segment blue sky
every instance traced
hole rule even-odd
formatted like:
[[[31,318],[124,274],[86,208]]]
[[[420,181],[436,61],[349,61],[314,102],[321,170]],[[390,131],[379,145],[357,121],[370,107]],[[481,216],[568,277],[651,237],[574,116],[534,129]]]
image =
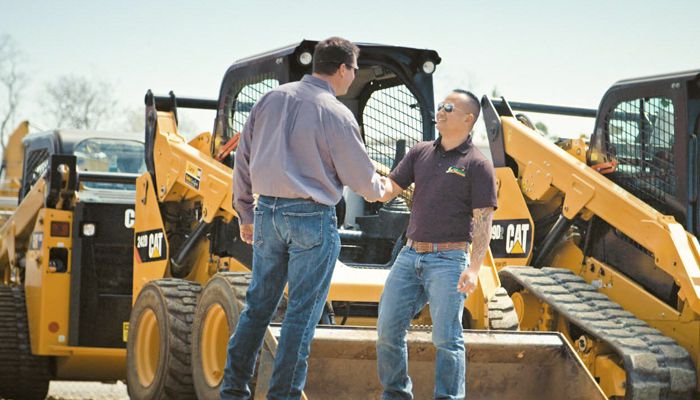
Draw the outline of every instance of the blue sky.
[[[321,39],[335,34],[352,40],[435,49],[443,58],[435,74],[436,97],[441,97],[451,88],[464,87],[480,93],[490,93],[495,86],[508,99],[595,108],[608,86],[620,79],[681,70],[700,69],[700,55],[698,50],[700,1],[532,1],[528,2],[508,1],[366,1],[314,2],[302,0],[284,2],[264,1],[67,1],[0,0],[0,34],[10,34],[24,54],[22,67],[31,77],[19,115],[46,129],[48,122],[38,107],[44,85],[62,74],[73,73],[112,82],[115,96],[123,108],[140,109],[147,88],[163,94],[173,89],[178,95],[216,98],[223,73],[233,61],[304,39]],[[591,131],[593,122],[589,119],[533,117],[548,124],[552,132],[565,137]],[[210,116],[194,116],[193,122],[203,131],[211,128]]]

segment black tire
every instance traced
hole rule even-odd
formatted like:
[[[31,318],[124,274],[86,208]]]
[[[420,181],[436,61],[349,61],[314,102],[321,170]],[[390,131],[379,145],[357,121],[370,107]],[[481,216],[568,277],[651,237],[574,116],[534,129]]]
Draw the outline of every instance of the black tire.
[[[466,307],[463,309],[462,322],[462,328],[465,329],[471,329],[471,314],[467,308]]]
[[[515,331],[519,330],[519,319],[514,306],[513,302],[505,288],[500,287],[496,289],[494,294],[488,303],[488,313],[489,329],[494,330],[502,330]]]
[[[201,400],[219,399],[219,391],[227,354],[226,350],[229,338],[235,330],[242,311],[245,305],[246,293],[252,277],[250,273],[236,272],[224,272],[216,275],[211,279],[203,290],[198,302],[195,313],[192,331],[192,356],[193,378],[197,398]],[[284,295],[278,306],[272,322],[282,322],[287,306],[287,299]],[[214,325],[223,325],[224,319],[228,332],[220,326],[216,328],[216,338],[205,334],[205,328],[212,328],[212,320],[207,321],[208,317],[214,320]],[[252,396],[254,397],[257,378],[257,364],[253,376],[249,384]]]
[[[201,289],[198,284],[180,279],[161,279],[149,283],[143,288],[132,308],[127,346],[127,387],[130,398],[140,400],[170,399],[174,400],[194,398],[190,354],[191,327],[198,294]]]
[[[18,400],[26,400],[45,399],[48,393],[51,376],[51,359],[48,357],[32,355],[31,348],[25,298],[23,287],[11,287],[2,285],[0,289],[0,397]]]
[[[219,273],[209,281],[203,290],[196,307],[192,330],[192,374],[196,395],[199,400],[218,400],[220,387],[227,355],[226,351],[229,338],[234,332],[245,303],[245,297],[251,278],[249,273],[231,273]],[[255,391],[255,374],[250,384],[251,391]]]

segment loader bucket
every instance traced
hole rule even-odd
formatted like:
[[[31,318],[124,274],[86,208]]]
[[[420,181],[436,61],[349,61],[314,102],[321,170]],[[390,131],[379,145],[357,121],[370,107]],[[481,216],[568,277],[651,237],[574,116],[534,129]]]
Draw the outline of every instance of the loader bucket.
[[[584,400],[605,399],[604,394],[561,334],[554,332],[528,332],[476,331],[466,330],[464,334],[468,357],[467,374],[467,399],[579,399]],[[376,371],[376,329],[361,327],[318,327],[312,345],[304,397],[309,400],[346,399],[377,399],[381,397],[381,390]],[[409,345],[409,373],[413,382],[414,399],[433,399],[435,351],[431,341],[431,333],[427,331],[410,331],[407,338]],[[268,331],[260,358],[255,399],[264,399],[267,393],[280,326],[274,324]]]

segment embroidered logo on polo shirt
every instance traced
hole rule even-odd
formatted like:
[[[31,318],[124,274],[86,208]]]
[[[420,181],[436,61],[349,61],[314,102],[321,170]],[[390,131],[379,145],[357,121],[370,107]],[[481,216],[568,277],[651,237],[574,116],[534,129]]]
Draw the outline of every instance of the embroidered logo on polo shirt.
[[[446,173],[450,173],[455,174],[461,177],[465,177],[465,172],[464,168],[453,166],[452,166],[447,169]]]

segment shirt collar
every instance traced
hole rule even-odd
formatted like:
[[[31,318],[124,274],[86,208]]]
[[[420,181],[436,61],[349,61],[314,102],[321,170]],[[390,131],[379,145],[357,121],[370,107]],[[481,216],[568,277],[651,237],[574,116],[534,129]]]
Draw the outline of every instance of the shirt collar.
[[[336,94],[332,87],[328,82],[324,80],[308,74],[307,74],[302,77],[302,82],[308,83],[321,88],[329,91],[334,96],[336,96]]]
[[[454,148],[449,151],[457,151],[463,154],[466,154],[472,146],[472,135],[470,134],[464,142],[455,148]],[[441,145],[442,136],[441,135],[433,142],[433,146],[437,150],[439,149],[444,151],[444,149]]]

